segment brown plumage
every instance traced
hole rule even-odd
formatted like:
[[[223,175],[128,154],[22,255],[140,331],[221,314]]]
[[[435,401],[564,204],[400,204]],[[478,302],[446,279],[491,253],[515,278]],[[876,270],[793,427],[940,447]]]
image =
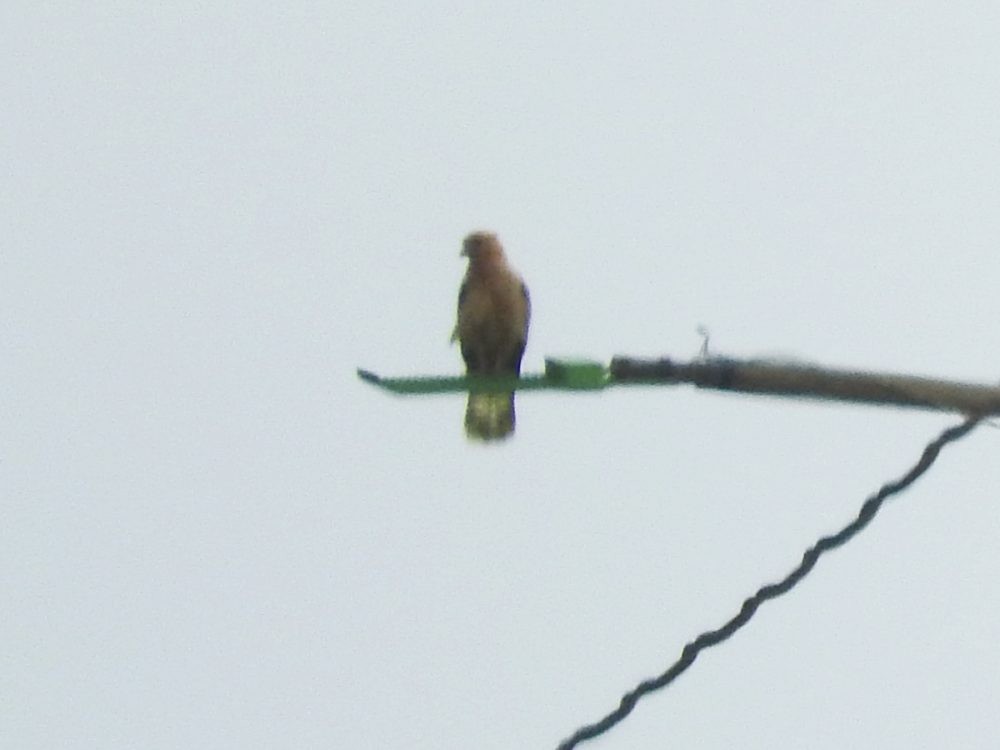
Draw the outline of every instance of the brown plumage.
[[[469,265],[459,293],[457,320],[452,340],[459,340],[468,375],[518,375],[526,343],[530,316],[530,303],[527,289],[521,278],[508,264],[502,247],[495,234],[484,232],[474,232],[465,238],[461,255],[469,259]],[[486,440],[504,438],[513,433],[515,424],[514,392],[469,394],[465,419],[466,432],[471,437]]]

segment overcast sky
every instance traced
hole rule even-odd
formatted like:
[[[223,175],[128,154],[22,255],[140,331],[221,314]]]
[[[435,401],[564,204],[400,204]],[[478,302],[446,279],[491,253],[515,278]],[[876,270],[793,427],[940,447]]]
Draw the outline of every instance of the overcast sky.
[[[723,624],[758,586],[783,576],[819,536],[837,530],[881,484],[902,474],[954,415],[656,388],[615,389],[601,394],[521,393],[516,436],[500,445],[469,444],[463,433],[464,396],[391,397],[356,379],[357,366],[388,375],[460,373],[461,357],[448,343],[461,274],[460,239],[473,228],[496,230],[531,289],[534,312],[524,371],[540,371],[545,355],[695,357],[707,326],[715,355],[771,357],[984,382],[1000,380],[995,336],[1000,272],[1000,7],[993,3],[325,3],[11,3],[0,8],[0,743],[3,748],[548,748],[616,706],[622,693],[667,667],[697,633]],[[860,537],[822,560],[808,578],[589,748],[993,748],[1000,733],[1000,650],[997,646],[1000,433],[985,426],[952,448],[913,490],[895,499]]]

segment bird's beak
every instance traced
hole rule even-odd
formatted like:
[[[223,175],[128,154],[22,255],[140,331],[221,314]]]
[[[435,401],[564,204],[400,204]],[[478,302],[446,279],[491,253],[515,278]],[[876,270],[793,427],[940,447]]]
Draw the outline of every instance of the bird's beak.
[[[460,253],[460,257],[469,257],[469,255],[468,248],[463,246],[463,247]]]

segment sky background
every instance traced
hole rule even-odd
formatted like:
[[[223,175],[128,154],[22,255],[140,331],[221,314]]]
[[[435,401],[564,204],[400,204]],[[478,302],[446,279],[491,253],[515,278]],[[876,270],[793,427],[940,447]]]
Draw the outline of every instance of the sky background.
[[[706,325],[713,351],[996,383],[1000,212],[1000,5],[982,2],[520,3],[14,3],[0,7],[0,740],[3,748],[548,748],[616,706],[622,693],[674,662],[687,640],[728,620],[756,587],[785,575],[817,537],[840,528],[883,482],[901,475],[954,416],[662,388],[615,389],[602,394],[521,393],[516,437],[500,445],[469,444],[463,435],[464,396],[393,398],[357,380],[357,366],[388,375],[459,373],[460,354],[448,344],[461,274],[460,239],[472,229],[495,229],[532,291],[533,318],[524,371],[538,372],[546,355],[695,357]],[[1000,434],[986,426],[946,451],[930,473],[788,595],[763,607],[753,621],[589,748],[993,747],[1000,732],[1000,649],[997,645]]]

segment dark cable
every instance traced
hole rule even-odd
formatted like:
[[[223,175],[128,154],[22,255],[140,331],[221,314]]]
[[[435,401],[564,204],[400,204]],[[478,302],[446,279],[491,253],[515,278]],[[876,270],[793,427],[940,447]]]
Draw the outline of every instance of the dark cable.
[[[864,502],[856,519],[835,534],[821,538],[804,553],[801,563],[781,581],[761,587],[754,595],[745,600],[739,613],[717,630],[704,632],[683,648],[680,658],[659,676],[646,680],[623,696],[617,708],[597,722],[580,728],[558,746],[558,750],[570,750],[582,742],[602,734],[620,722],[632,711],[639,700],[649,693],[667,686],[693,663],[702,650],[726,640],[749,621],[761,604],[787,592],[812,569],[822,554],[845,543],[865,527],[876,515],[885,499],[904,490],[930,468],[944,445],[962,438],[976,426],[981,418],[971,415],[965,422],[947,429],[926,447],[917,463],[901,478],[883,485],[879,491]]]

